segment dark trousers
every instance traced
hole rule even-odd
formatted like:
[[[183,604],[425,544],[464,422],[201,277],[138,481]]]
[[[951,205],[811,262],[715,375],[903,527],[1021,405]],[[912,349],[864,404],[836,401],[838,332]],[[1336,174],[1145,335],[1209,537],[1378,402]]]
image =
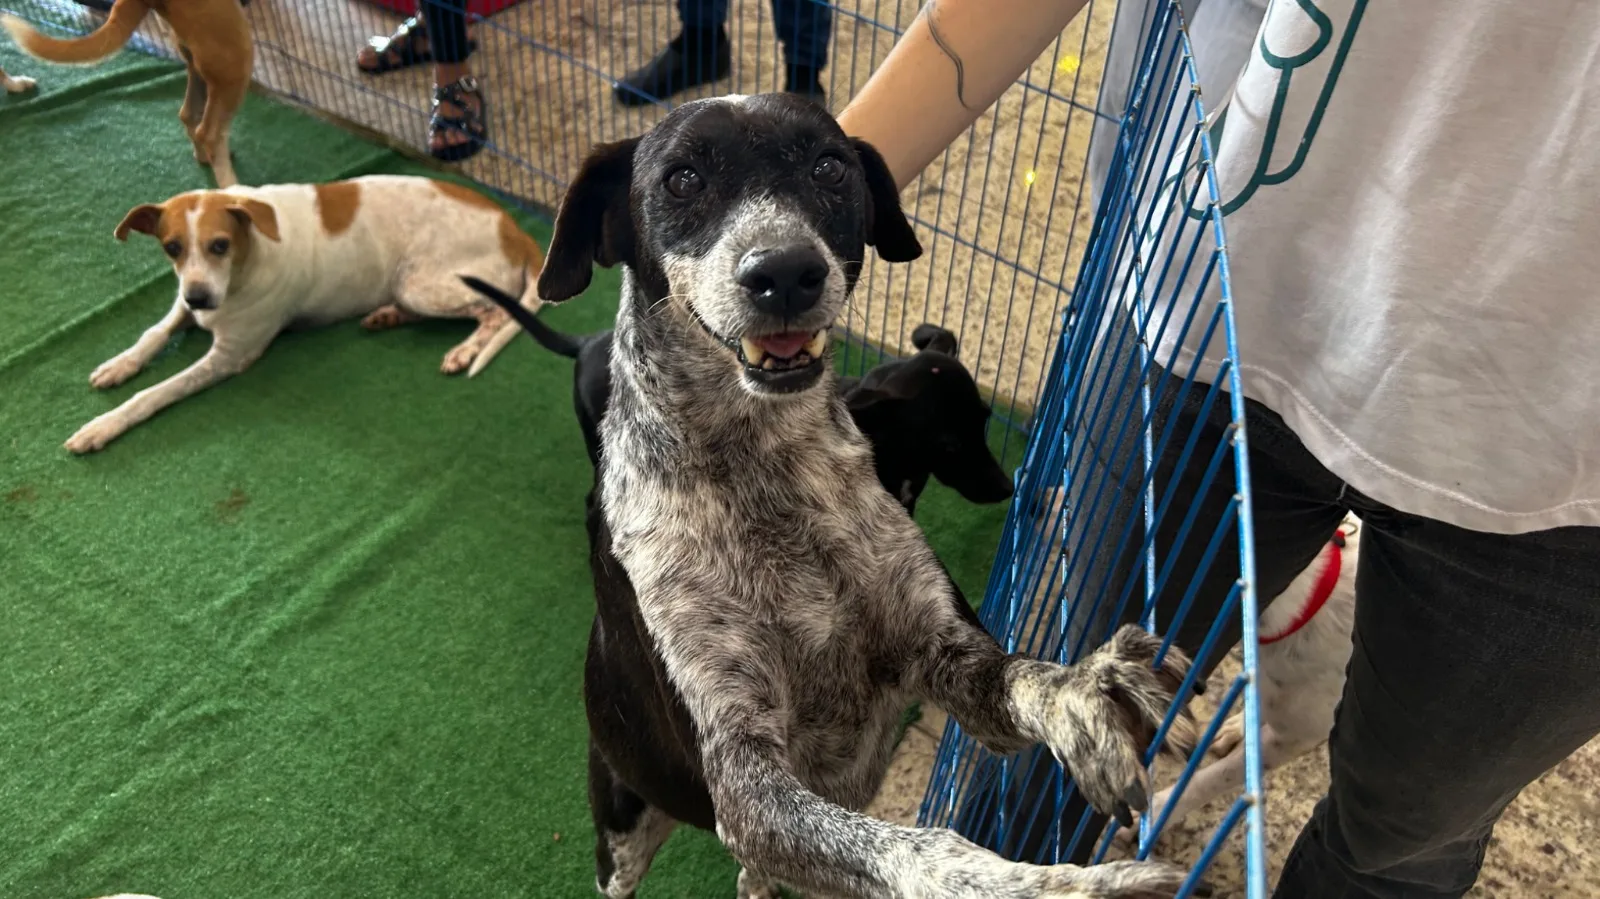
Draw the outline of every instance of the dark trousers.
[[[1397,511],[1350,488],[1321,465],[1274,412],[1252,401],[1247,416],[1258,592],[1263,607],[1309,564],[1349,510],[1362,518],[1353,655],[1330,743],[1331,786],[1294,845],[1275,895],[1279,899],[1425,899],[1462,896],[1475,882],[1494,822],[1521,789],[1600,733],[1600,528],[1563,528],[1515,536],[1476,532]],[[1158,622],[1165,628],[1235,487],[1227,472],[1202,491],[1202,470],[1214,445],[1226,438],[1229,419],[1224,394],[1208,412],[1201,408],[1206,385],[1196,384],[1180,398],[1177,378],[1156,393],[1157,422],[1171,422],[1177,435],[1157,464],[1157,493],[1174,484],[1172,510],[1157,527],[1157,558],[1165,561],[1189,504],[1201,505],[1189,538],[1179,547],[1168,587],[1158,605]],[[1107,546],[1073,584],[1080,609],[1074,624],[1102,636],[1114,621],[1137,618],[1143,575],[1136,552],[1113,553]],[[1012,857],[1048,858],[1045,830],[1059,822],[1055,848],[1064,847],[1084,817],[1084,804],[1074,797],[1063,809],[999,840],[985,814],[957,824],[957,830]],[[1193,611],[1178,629],[1177,644],[1197,652],[1239,572],[1237,541],[1231,535],[1199,583]],[[1072,480],[1080,484],[1114,483],[1138,447],[1136,434],[1106,437],[1114,429],[1081,422],[1073,432],[1093,445]],[[1105,518],[1092,514],[1078,528],[1118,527],[1139,509],[1136,478],[1106,505]],[[1008,808],[1032,809],[1041,797],[1052,808],[1048,765],[1010,790]],[[1105,819],[1091,815],[1073,859],[1085,858]],[[1185,437],[1198,430],[1198,450],[1181,471],[1174,464]],[[1206,671],[1240,634],[1234,612]],[[1132,600],[1119,615],[1111,606],[1133,573]],[[972,794],[977,804],[994,808],[996,788]],[[1094,614],[1087,611],[1091,597],[1108,598]],[[1089,496],[1072,496],[1077,508],[1089,509]]]
[[[424,20],[428,43],[435,62],[449,64],[465,61],[470,52],[467,33],[466,0],[419,0],[419,11]]]
[[[791,66],[797,65],[820,69],[826,65],[831,26],[831,7],[818,0],[771,0],[774,27],[783,49],[785,61]],[[711,30],[724,26],[728,19],[731,0],[677,0],[681,23],[688,30]]]

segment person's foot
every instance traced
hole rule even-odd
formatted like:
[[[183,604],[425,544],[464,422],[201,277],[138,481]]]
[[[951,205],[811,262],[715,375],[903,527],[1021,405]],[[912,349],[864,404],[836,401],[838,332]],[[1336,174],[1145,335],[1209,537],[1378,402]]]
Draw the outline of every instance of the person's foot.
[[[479,152],[486,142],[485,100],[477,79],[469,74],[448,84],[434,87],[434,102],[428,129],[429,154],[440,160],[453,162],[465,160]]]
[[[826,94],[820,84],[820,71],[814,67],[795,65],[787,69],[785,91],[806,97],[826,108]]]
[[[613,84],[613,90],[619,104],[626,106],[641,106],[648,105],[695,87],[721,80],[731,74],[731,45],[723,28],[710,31],[684,31],[646,64]]]

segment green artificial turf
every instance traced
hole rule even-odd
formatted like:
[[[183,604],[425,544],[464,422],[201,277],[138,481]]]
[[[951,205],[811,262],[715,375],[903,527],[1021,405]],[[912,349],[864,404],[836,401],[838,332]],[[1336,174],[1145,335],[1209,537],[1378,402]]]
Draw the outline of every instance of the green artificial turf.
[[[183,85],[174,65],[125,54],[99,68],[64,68],[24,59],[4,44],[0,66],[39,78],[41,92],[0,102],[0,629],[0,898],[71,899],[134,891],[171,899],[352,899],[356,897],[591,897],[594,849],[585,796],[585,729],[579,680],[592,604],[581,510],[589,466],[571,410],[571,363],[518,339],[476,380],[440,376],[437,364],[470,325],[443,321],[369,335],[352,323],[284,336],[245,374],[166,410],[93,456],[73,458],[60,445],[78,426],[201,355],[210,336],[191,331],[134,381],[106,393],[88,387],[88,372],[130,343],[167,308],[176,285],[156,245],[140,237],[118,244],[110,232],[129,207],[209,184],[174,117]],[[421,167],[288,107],[253,96],[232,132],[238,171],[245,183],[323,180],[375,171],[422,171]],[[974,508],[934,485],[917,516],[967,592],[980,597],[1004,507]],[[736,867],[710,835],[681,831],[660,855],[640,897],[732,897]],[[546,313],[559,328],[604,328],[615,311],[616,273],[600,272],[588,296]],[[548,226],[524,221],[543,244]]]

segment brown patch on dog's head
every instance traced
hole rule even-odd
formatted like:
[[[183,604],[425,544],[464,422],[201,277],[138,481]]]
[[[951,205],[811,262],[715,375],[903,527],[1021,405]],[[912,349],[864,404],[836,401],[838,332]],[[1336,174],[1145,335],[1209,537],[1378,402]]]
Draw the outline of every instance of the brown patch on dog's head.
[[[217,309],[226,297],[235,272],[250,258],[256,234],[275,242],[281,239],[274,207],[259,200],[214,190],[183,193],[159,205],[145,204],[130,211],[114,233],[123,240],[130,230],[148,234],[157,240],[178,274],[180,292],[192,310]]]
[[[342,181],[315,185],[316,207],[323,230],[328,235],[337,235],[348,229],[353,222],[360,204],[360,186],[358,182],[350,181]]]
[[[161,204],[143,204],[131,209],[114,231],[114,237],[124,241],[131,230],[155,237],[175,264],[182,264],[197,247],[216,256],[226,256],[237,246],[242,250],[248,247],[252,227],[270,240],[278,241],[280,237],[275,212],[271,206],[258,200],[233,196],[221,191],[197,191],[178,195]]]

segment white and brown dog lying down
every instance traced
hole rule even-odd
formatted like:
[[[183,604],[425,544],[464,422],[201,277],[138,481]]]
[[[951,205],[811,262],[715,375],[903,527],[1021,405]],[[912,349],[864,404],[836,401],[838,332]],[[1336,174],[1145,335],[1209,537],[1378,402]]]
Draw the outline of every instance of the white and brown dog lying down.
[[[1354,619],[1359,520],[1351,514],[1316,559],[1260,614],[1258,628],[1262,767],[1264,773],[1296,759],[1328,739],[1342,692],[1351,651]],[[1197,770],[1167,817],[1169,826],[1214,799],[1237,796],[1244,786],[1243,713],[1236,711],[1221,727],[1209,751],[1216,758]],[[1157,822],[1171,799],[1171,785],[1153,796],[1147,816]],[[1132,842],[1137,831],[1124,829],[1117,834],[1124,846]]]
[[[538,296],[554,303],[582,294],[596,264],[623,267],[623,284],[610,356],[611,392],[601,426],[600,499],[589,516],[596,613],[584,672],[598,888],[609,899],[632,897],[657,851],[679,822],[714,831],[740,863],[739,897],[772,899],[781,883],[814,897],[1001,899],[1171,899],[1186,869],[1159,862],[1037,866],[1008,861],[946,829],[897,826],[861,814],[884,780],[902,713],[914,701],[932,702],[991,750],[1007,754],[1043,742],[1071,770],[1088,801],[1109,814],[1147,807],[1142,756],[1185,681],[1190,662],[1141,629],[1129,626],[1073,667],[1008,653],[987,633],[903,507],[879,484],[870,447],[838,397],[828,331],[843,312],[870,246],[884,262],[908,262],[922,253],[881,156],[866,143],[848,138],[823,108],[791,94],[695,100],[677,107],[644,136],[597,147],[562,201]],[[1184,710],[1164,745],[1181,753],[1193,738],[1193,721]]]
[[[114,230],[120,241],[133,231],[152,236],[171,261],[178,278],[178,294],[169,312],[130,347],[95,369],[89,380],[97,388],[110,388],[132,378],[181,330],[197,324],[214,335],[210,350],[190,367],[142,391],[82,427],[64,445],[75,454],[95,451],[165,407],[247,369],[285,328],[322,325],[364,314],[363,326],[375,331],[425,317],[472,318],[479,323],[472,335],[445,356],[441,370],[476,375],[517,332],[518,326],[505,312],[462,284],[456,273],[467,272],[516,292],[534,309],[533,282],[544,262],[540,248],[498,204],[482,194],[453,183],[421,177],[377,175],[323,184],[292,184],[185,192],[160,203],[135,206]]]

